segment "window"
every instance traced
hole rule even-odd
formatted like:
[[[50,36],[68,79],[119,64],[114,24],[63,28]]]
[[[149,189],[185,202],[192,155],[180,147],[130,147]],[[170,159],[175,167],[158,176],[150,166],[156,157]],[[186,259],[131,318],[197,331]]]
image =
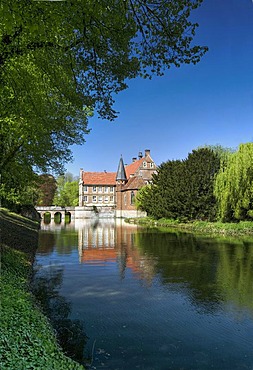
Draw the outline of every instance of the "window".
[[[150,168],[154,168],[154,163],[152,161],[150,164]]]
[[[98,192],[100,192],[101,194],[102,190],[102,186],[99,186],[98,188]]]
[[[86,204],[88,201],[88,197],[86,196],[85,195],[83,199]]]
[[[98,202],[100,202],[101,203],[103,199],[102,196],[99,196],[98,198]]]
[[[134,191],[131,191],[131,204],[134,204],[135,198],[135,196]]]
[[[105,196],[104,199],[104,200],[107,204],[108,200],[108,196]]]
[[[93,192],[96,192],[97,191],[97,187],[95,186],[93,186]]]
[[[108,193],[108,186],[105,186],[104,188],[104,192],[107,193]]]
[[[88,192],[88,188],[85,184],[83,187],[83,190],[84,192]]]
[[[110,196],[110,202],[113,202],[114,197],[112,196]]]
[[[143,167],[146,168],[147,166],[147,162],[144,161],[143,163]]]
[[[92,197],[93,202],[97,202],[97,197],[95,196]]]
[[[112,186],[110,186],[110,192],[113,192],[114,191],[114,187]]]

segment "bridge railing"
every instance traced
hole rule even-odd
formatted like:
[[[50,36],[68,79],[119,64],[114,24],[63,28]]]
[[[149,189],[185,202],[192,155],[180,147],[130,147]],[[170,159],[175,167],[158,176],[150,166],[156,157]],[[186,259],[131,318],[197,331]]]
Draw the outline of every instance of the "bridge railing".
[[[65,211],[66,207],[54,206],[37,206],[35,207],[37,211]]]

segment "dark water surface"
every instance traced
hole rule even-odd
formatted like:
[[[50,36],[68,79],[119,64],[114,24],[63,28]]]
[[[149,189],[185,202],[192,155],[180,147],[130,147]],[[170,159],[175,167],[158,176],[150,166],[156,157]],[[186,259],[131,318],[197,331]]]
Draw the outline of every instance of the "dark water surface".
[[[41,299],[43,307],[48,311],[53,324],[58,328],[60,340],[70,356],[85,364],[90,369],[128,369],[162,370],[173,369],[253,369],[253,239],[200,238],[195,235],[158,229],[148,229],[109,220],[101,221],[84,220],[65,226],[43,225],[40,234],[40,244],[37,254],[34,290]]]

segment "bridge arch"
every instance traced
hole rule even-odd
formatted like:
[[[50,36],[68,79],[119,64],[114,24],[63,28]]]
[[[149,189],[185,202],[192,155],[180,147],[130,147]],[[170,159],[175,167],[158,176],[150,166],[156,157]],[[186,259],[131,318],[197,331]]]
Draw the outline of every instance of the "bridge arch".
[[[75,207],[70,207],[50,206],[36,206],[37,211],[40,215],[42,220],[45,222],[45,216],[47,216],[46,223],[51,223],[49,222],[55,221],[56,223],[67,222],[67,223],[71,222],[71,218],[75,219]],[[50,221],[48,216],[48,214],[49,216],[50,214],[51,218]]]
[[[66,223],[70,223],[71,221],[71,212],[70,211],[66,211],[65,214],[65,221]]]
[[[54,222],[59,224],[64,220],[65,216],[65,212],[64,210],[64,215],[63,217],[63,212],[59,211],[55,211],[53,217]]]
[[[41,217],[44,222],[44,223],[48,224],[50,223],[52,219],[52,215],[50,211],[45,211],[40,213],[41,215]]]

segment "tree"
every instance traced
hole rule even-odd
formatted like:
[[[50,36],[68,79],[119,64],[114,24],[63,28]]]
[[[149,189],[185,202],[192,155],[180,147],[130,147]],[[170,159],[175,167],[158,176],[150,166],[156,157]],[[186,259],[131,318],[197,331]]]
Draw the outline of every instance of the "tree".
[[[53,204],[53,201],[57,187],[55,178],[51,175],[45,174],[39,176],[38,184],[39,190],[38,188],[39,195],[36,203],[37,205],[50,206]]]
[[[177,160],[173,160],[162,163],[157,169],[157,173],[152,176],[152,184],[142,188],[137,194],[136,198],[137,200],[137,207],[147,212],[151,216],[157,219],[164,217],[169,218],[173,218],[175,219],[181,215],[183,206],[182,197],[182,183],[184,162]]]
[[[184,216],[190,220],[195,219],[210,220],[214,220],[216,213],[216,201],[214,195],[214,183],[217,172],[218,173],[220,166],[220,159],[218,155],[208,148],[201,148],[203,149],[194,150],[189,154],[185,163],[186,165],[186,170],[184,175],[185,191],[186,196],[184,206],[185,204],[185,209]]]
[[[253,217],[253,164],[252,160],[253,156],[253,143],[240,144],[238,151],[230,156],[227,163],[221,169],[217,176],[215,184],[215,195],[217,199],[219,208],[218,209],[218,215],[222,221],[230,221],[250,219]]]
[[[201,148],[207,149],[205,148],[212,150],[220,159],[220,166],[222,167],[226,166],[227,163],[231,154],[232,154],[236,151],[234,148],[226,147],[221,146],[223,145],[217,144],[215,145],[207,145],[201,146],[197,149],[203,149]]]
[[[154,213],[156,218],[160,218],[162,217],[175,219],[179,217],[182,213],[183,202],[182,201],[182,197],[184,190],[182,186],[183,173],[184,169],[184,162],[179,160],[172,160],[161,164],[158,170],[158,174],[154,176],[154,183],[156,186],[154,189],[154,199],[156,200],[153,208],[155,212]]]
[[[72,144],[82,144],[88,131],[87,119],[95,109],[102,118],[113,119],[117,116],[113,108],[114,95],[127,87],[126,80],[140,76],[150,79],[153,74],[162,75],[165,69],[173,65],[177,67],[184,63],[197,63],[208,48],[192,45],[197,25],[189,20],[191,12],[201,4],[202,0],[153,1],[147,2],[143,0],[71,1],[56,2],[23,0],[2,0],[0,8],[1,29],[0,34],[0,84],[1,88],[0,111],[0,148],[1,152],[0,167],[3,183],[8,183],[8,175],[18,180],[23,173],[28,180],[34,171],[52,171],[61,173],[65,162],[71,160],[71,152],[69,148]],[[17,169],[22,167],[22,173]]]
[[[71,173],[67,173],[64,175],[62,175],[58,177],[57,182],[57,191],[54,198],[53,203],[58,206],[78,206],[79,200],[79,181],[74,179],[74,177]]]
[[[215,199],[213,192],[215,176],[219,169],[220,165],[220,157],[208,148],[202,148],[197,150],[193,150],[188,156],[186,160],[174,160],[163,163],[158,167],[157,174],[153,176],[153,184],[147,189],[145,189],[138,194],[137,198],[140,204],[141,209],[146,210],[148,214],[156,218],[168,218],[184,220],[192,220],[196,219],[213,220],[215,216]]]

